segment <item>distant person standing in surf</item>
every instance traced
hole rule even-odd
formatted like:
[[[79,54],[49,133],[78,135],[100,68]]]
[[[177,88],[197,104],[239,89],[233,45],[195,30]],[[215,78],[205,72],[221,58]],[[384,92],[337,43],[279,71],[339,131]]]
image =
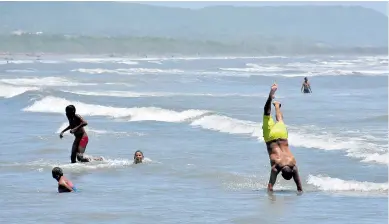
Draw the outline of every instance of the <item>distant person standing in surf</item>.
[[[308,82],[308,78],[306,77],[305,76],[304,81],[301,88],[301,92],[306,93],[312,93],[311,86],[310,88],[310,83]]]
[[[60,134],[60,137],[62,140],[64,132],[68,131],[69,129],[71,134],[74,134],[75,138],[74,142],[73,143],[71,154],[71,163],[76,163],[76,159],[81,162],[88,162],[91,160],[88,158],[84,158],[84,153],[89,140],[87,135],[83,127],[87,125],[88,124],[80,115],[76,114],[76,109],[74,105],[68,105],[65,109],[66,115],[68,119],[69,123],[69,126],[64,129]]]

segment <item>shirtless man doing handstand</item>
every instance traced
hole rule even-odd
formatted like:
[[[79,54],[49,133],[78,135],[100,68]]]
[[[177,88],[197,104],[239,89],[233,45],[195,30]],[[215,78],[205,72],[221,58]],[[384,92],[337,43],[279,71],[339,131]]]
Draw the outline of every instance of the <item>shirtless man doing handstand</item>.
[[[293,177],[299,192],[302,192],[302,188],[297,166],[296,161],[294,157],[289,148],[288,141],[288,132],[283,120],[283,116],[280,109],[282,105],[278,102],[273,102],[276,112],[276,118],[277,122],[275,123],[271,116],[271,103],[273,99],[278,86],[275,84],[273,84],[270,91],[269,96],[264,107],[263,126],[263,136],[266,143],[267,149],[269,156],[271,167],[271,172],[269,181],[268,186],[268,191],[272,192],[278,174],[282,171],[282,176],[285,180],[289,180]]]

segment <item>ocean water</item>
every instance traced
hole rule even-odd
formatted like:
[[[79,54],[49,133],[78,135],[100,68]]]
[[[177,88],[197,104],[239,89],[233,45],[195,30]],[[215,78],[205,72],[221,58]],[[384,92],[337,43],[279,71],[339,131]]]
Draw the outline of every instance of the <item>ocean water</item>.
[[[26,58],[15,59],[9,63],[0,60],[0,121],[3,129],[0,139],[0,193],[0,223],[222,223],[327,223],[387,223],[388,214],[388,56],[320,56],[239,58],[233,57],[197,58],[97,58],[82,56],[51,56],[38,61]],[[261,130],[263,109],[272,82],[280,84],[275,98],[281,102],[285,121],[289,131],[289,143],[298,163],[305,193],[297,196],[295,182],[283,180],[279,175],[272,196],[265,193],[270,171],[269,161]],[[84,164],[70,164],[70,152],[73,138],[68,132],[62,140],[58,133],[66,126],[65,107],[72,103],[89,124],[86,129],[90,140],[85,154],[104,157],[106,161]],[[53,166],[61,166],[65,175],[80,189],[78,193],[57,194],[57,182],[50,176]],[[138,149],[144,152],[146,163],[132,165],[132,155]],[[301,94],[300,89],[305,75],[312,84],[312,94]]]

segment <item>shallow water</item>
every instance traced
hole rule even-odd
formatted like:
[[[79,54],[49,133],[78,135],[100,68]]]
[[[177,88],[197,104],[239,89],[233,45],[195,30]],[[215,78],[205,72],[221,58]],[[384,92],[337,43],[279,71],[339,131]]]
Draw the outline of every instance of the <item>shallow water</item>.
[[[1,206],[0,223],[50,223],[54,222],[73,223],[227,223],[277,223],[284,221],[295,223],[327,223],[330,216],[332,223],[354,223],[387,222],[388,169],[387,127],[388,115],[388,58],[384,56],[358,57],[310,57],[214,58],[95,59],[76,57],[49,58],[29,63],[24,59],[8,64],[0,62],[0,121],[4,130],[1,136],[0,177]],[[298,163],[305,193],[297,196],[293,182],[278,178],[273,195],[267,195],[266,188],[270,172],[268,156],[262,137],[261,123],[263,108],[270,86],[275,81],[279,84],[276,99],[281,101],[284,118],[289,130],[289,143]],[[73,137],[68,132],[62,140],[57,136],[67,123],[63,108],[69,104],[74,104],[78,111],[88,122],[87,130],[90,140],[86,151],[88,155],[103,156],[106,161],[87,164],[68,164]],[[65,174],[80,190],[74,194],[56,194],[56,181],[51,178],[51,169],[57,165],[63,168]],[[132,165],[132,154],[140,148],[148,158],[144,164]],[[300,89],[304,76],[309,77],[314,94],[301,94]]]

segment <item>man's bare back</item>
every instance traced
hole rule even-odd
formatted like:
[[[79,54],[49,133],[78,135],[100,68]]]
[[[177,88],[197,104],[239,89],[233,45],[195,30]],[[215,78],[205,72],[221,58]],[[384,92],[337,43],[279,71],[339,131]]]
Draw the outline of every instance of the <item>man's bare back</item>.
[[[271,144],[267,144],[267,148],[269,156],[270,161],[272,166],[275,164],[282,167],[286,166],[290,166],[292,167],[296,165],[296,161],[294,157],[289,148],[287,140],[279,140],[269,143]]]
[[[304,81],[301,88],[301,92],[306,93],[312,93],[311,86],[309,82],[308,83],[308,78],[306,77],[305,76]]]

